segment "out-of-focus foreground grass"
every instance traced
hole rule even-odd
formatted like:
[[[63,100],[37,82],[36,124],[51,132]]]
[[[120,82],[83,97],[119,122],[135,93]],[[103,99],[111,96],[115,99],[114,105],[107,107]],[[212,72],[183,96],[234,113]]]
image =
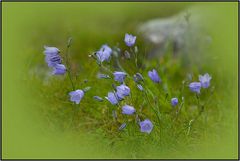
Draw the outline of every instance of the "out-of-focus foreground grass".
[[[5,3],[3,5],[3,110],[3,158],[99,158],[237,158],[237,43],[237,3],[105,3]],[[90,52],[95,51],[103,44],[115,45],[117,42],[121,43],[126,32],[134,33],[137,26],[149,19],[170,16],[192,5],[195,7],[192,17],[194,20],[194,15],[201,15],[202,25],[206,27],[208,32],[212,37],[212,47],[202,55],[210,58],[203,62],[201,72],[210,72],[213,76],[212,83],[215,87],[216,91],[215,97],[216,101],[211,104],[209,112],[204,115],[199,122],[194,125],[195,132],[190,136],[177,138],[169,131],[162,129],[164,136],[148,135],[137,137],[131,137],[111,135],[104,132],[104,126],[98,126],[104,121],[96,119],[101,118],[98,102],[91,99],[94,94],[107,93],[109,89],[102,90],[97,88],[99,82],[95,80],[98,68],[94,61],[88,58]],[[64,53],[68,36],[73,36],[73,44],[71,48],[71,58],[72,66],[79,75],[79,87],[84,79],[88,79],[86,86],[94,84],[93,88],[82,102],[84,108],[77,116],[73,115],[73,110],[67,96],[70,89],[69,81],[58,78],[49,78],[46,74],[47,68],[44,62],[43,45],[57,46]],[[158,136],[161,141],[161,145],[151,144]],[[72,127],[71,120],[73,116],[78,118]],[[176,67],[172,72],[183,70]],[[138,45],[144,45],[141,41]],[[182,81],[176,79],[178,83]]]

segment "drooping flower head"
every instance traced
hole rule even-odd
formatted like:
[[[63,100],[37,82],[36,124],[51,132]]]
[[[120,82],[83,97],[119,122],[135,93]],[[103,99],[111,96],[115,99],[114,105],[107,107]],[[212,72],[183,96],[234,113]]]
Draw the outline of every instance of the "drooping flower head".
[[[102,50],[98,50],[100,51],[97,51],[96,55],[99,62],[105,62],[103,61],[109,60],[109,56],[111,55],[104,54],[104,52]]]
[[[161,80],[156,70],[154,68],[153,70],[148,72],[148,75],[152,81],[156,83],[160,83],[161,81]]]
[[[61,64],[61,60],[62,61],[60,56],[57,54],[55,55],[46,55],[45,60],[49,67],[53,67],[58,64]]]
[[[98,50],[96,54],[98,61],[103,62],[104,61],[108,61],[109,60],[112,53],[112,49],[107,45],[103,45],[100,49],[99,52]]]
[[[61,64],[62,60],[59,54],[60,52],[59,48],[53,47],[44,46],[45,50],[44,51],[45,56],[45,60],[48,65],[48,66],[53,68],[53,72],[51,72],[55,75],[62,75],[66,73],[66,69],[65,65]]]
[[[125,78],[126,78],[126,73],[124,72],[117,71],[113,73],[114,77],[114,80],[119,82],[122,83],[123,83]]]
[[[121,124],[121,125],[118,130],[119,130],[119,131],[124,129],[125,128],[127,124],[125,123]]]
[[[61,64],[61,60],[62,61],[60,56],[59,54],[60,50],[58,48],[54,47],[52,47],[44,46],[45,50],[44,51],[45,56],[45,60],[49,67],[53,67],[58,64]]]
[[[210,85],[210,80],[213,78],[207,73],[203,75],[199,75],[199,80],[201,84],[202,87],[204,88],[208,88]]]
[[[125,39],[124,40],[127,46],[130,47],[134,45],[136,40],[136,36],[134,36],[130,34],[126,33],[125,35]]]
[[[54,55],[59,54],[60,50],[58,48],[54,47],[52,47],[44,46],[45,50],[44,51],[45,55]]]
[[[106,97],[105,97],[111,104],[116,105],[118,102],[117,98],[113,92],[108,92],[108,96]]]
[[[201,83],[199,82],[193,82],[189,84],[189,87],[191,91],[199,94],[200,92],[201,87]]]
[[[130,115],[134,114],[136,110],[135,109],[133,106],[126,105],[122,107],[122,114]]]
[[[78,90],[73,91],[69,93],[70,97],[70,99],[71,101],[77,103],[75,104],[79,104],[84,95],[84,92],[82,90],[78,89]]]
[[[101,50],[103,50],[105,52],[110,54],[111,55],[112,54],[112,50],[108,45],[104,44],[103,46],[102,44]]]
[[[119,100],[122,100],[124,97],[129,95],[130,93],[130,88],[127,86],[123,84],[121,85],[116,87],[117,93],[116,93]]]
[[[133,78],[136,83],[137,81],[137,83],[141,81],[143,81],[143,76],[139,73],[135,73],[137,74],[134,74]]]
[[[126,50],[124,51],[124,55],[126,59],[130,59],[131,57],[130,53]]]
[[[144,119],[146,120],[142,121],[139,123],[140,127],[140,131],[143,132],[150,134],[150,132],[151,132],[153,128],[153,124],[152,123],[149,119]]]
[[[65,65],[61,64],[56,64],[53,68],[53,74],[58,75],[62,75],[66,73],[66,69]]]
[[[99,79],[110,79],[110,76],[105,74],[99,73],[97,75],[98,80]]]
[[[141,91],[143,91],[144,90],[141,84],[137,84],[137,88]]]
[[[101,97],[97,96],[93,96],[94,99],[100,102],[104,101],[103,100]]]
[[[171,101],[172,106],[176,106],[178,103],[178,98],[172,98]]]

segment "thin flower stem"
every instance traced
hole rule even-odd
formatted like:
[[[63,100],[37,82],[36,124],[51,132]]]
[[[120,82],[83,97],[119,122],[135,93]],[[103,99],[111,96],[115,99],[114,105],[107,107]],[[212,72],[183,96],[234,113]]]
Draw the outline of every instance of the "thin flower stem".
[[[176,113],[177,117],[180,112],[184,104],[184,102],[182,102],[177,110],[177,111]]]
[[[138,67],[137,54],[132,50],[134,49],[130,48],[131,53],[134,55],[135,63],[135,65],[138,71]]]
[[[144,92],[148,102],[151,107],[151,108],[154,112],[158,120],[159,126],[160,124],[160,119],[157,112],[154,108],[150,101],[148,96],[145,90]]]
[[[211,101],[212,95],[213,97],[213,92],[211,92],[209,97],[208,97],[207,101],[205,101],[203,106],[204,106]]]
[[[204,109],[204,105],[201,106],[200,103],[200,99],[199,95],[196,94],[197,100],[198,105],[199,113],[195,119],[193,120],[195,120],[200,116]]]
[[[110,74],[111,74],[112,76],[113,72],[102,64],[101,63],[100,68],[101,68],[106,71]]]
[[[174,122],[177,121],[179,114],[184,104],[184,103],[183,101],[180,105],[180,106],[177,107],[176,111],[176,115],[174,119],[173,120]]]
[[[72,86],[73,92],[75,89],[75,88],[72,80],[70,71],[68,70],[67,69],[68,73],[68,76]]]
[[[72,89],[74,92],[75,88],[74,83],[73,83],[71,75],[71,67],[69,63],[68,52],[69,54],[69,49],[70,45],[68,43],[66,51],[66,63],[68,76],[71,83]]]
[[[194,122],[200,117],[204,110],[204,105],[202,106],[200,106],[200,99],[198,95],[196,94],[197,101],[198,105],[198,108],[201,108],[198,110],[200,110],[197,116],[191,120],[190,121],[189,123],[187,135],[191,134],[190,133],[190,130]]]
[[[138,57],[137,56],[138,54],[134,52],[135,54],[135,63],[138,70]]]
[[[128,121],[127,116],[124,115],[123,118],[124,122],[127,123]],[[129,125],[128,123],[127,132],[128,136],[130,136],[130,130]]]
[[[120,69],[121,70],[127,74],[128,77],[130,75],[124,70],[119,61],[118,58],[116,60],[117,64]]]
[[[113,73],[111,70],[104,66],[102,62],[99,62],[98,64],[100,68],[101,68],[107,72],[112,75]],[[92,58],[95,60],[97,60],[97,58],[94,54],[92,54],[90,55],[88,56]]]
[[[197,102],[199,108],[200,103],[200,99],[198,95],[199,94],[196,94]]]
[[[204,110],[204,106],[203,105],[199,113],[194,119],[190,120],[188,128],[187,135],[191,134],[190,133],[191,128],[193,124],[200,116]]]

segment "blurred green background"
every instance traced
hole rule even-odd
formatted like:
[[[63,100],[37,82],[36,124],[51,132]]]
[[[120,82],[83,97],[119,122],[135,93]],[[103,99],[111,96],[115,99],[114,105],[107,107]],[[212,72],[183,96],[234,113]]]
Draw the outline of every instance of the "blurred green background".
[[[2,153],[4,159],[29,158],[43,159],[46,158],[62,159],[93,158],[134,158],[125,149],[112,150],[108,139],[100,136],[85,132],[77,133],[65,131],[53,130],[46,125],[41,107],[46,106],[47,101],[40,97],[38,99],[37,83],[29,81],[31,72],[34,72],[36,65],[43,64],[43,45],[61,46],[65,47],[68,37],[72,36],[74,40],[72,50],[71,60],[76,64],[82,78],[87,77],[80,71],[89,70],[96,71],[96,66],[92,66],[93,62],[87,58],[89,51],[93,51],[104,43],[114,44],[121,39],[126,32],[133,32],[136,27],[143,22],[150,19],[171,16],[189,7],[193,7],[194,14],[200,15],[202,25],[205,26],[212,37],[213,43],[211,49],[207,52],[202,54],[211,55],[213,59],[206,62],[202,62],[210,71],[215,73],[215,80],[219,81],[219,85],[217,88],[221,89],[222,107],[221,111],[223,116],[223,126],[218,132],[219,135],[214,135],[199,142],[191,152],[183,148],[175,151],[167,152],[150,149],[146,150],[146,154],[140,156],[143,158],[237,158],[237,134],[238,128],[237,119],[238,108],[237,100],[238,96],[237,89],[238,77],[237,64],[238,56],[237,52],[238,46],[237,33],[238,25],[238,3],[230,2],[232,3],[172,3],[149,3],[145,2],[137,3],[124,3],[112,2],[88,3],[84,2],[74,3],[61,2],[57,3],[49,3],[23,2],[19,3],[9,2],[2,2],[3,9],[2,14],[3,19],[2,60],[3,85],[2,98],[2,123],[3,133],[2,137],[3,143]]]

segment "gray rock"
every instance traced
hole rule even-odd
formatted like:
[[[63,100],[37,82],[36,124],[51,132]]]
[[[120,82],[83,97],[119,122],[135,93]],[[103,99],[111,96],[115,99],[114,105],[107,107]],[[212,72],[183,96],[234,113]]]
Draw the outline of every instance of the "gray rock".
[[[193,49],[196,54],[196,50],[200,50],[201,46],[207,45],[201,42],[209,42],[211,39],[205,32],[199,22],[199,17],[195,15],[190,11],[184,11],[176,15],[169,17],[161,18],[150,20],[140,25],[137,30],[144,37],[145,41],[153,45],[153,49],[148,56],[149,59],[160,57],[165,53],[168,48],[172,46],[173,54],[186,53],[190,53]],[[193,14],[193,19],[192,17]]]

